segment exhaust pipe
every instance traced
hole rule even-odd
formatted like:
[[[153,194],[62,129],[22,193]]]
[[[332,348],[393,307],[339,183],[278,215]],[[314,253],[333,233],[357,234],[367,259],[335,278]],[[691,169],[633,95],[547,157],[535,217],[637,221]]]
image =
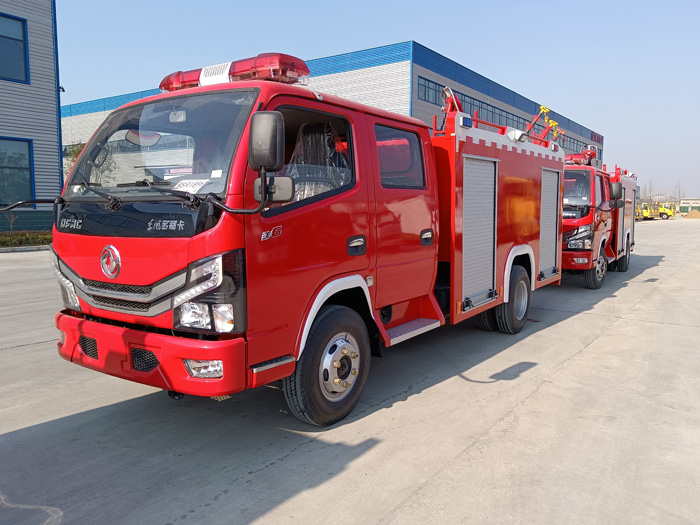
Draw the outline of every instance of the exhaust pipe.
[[[171,399],[178,400],[182,400],[185,396],[185,394],[179,392],[173,391],[168,391],[168,394]]]

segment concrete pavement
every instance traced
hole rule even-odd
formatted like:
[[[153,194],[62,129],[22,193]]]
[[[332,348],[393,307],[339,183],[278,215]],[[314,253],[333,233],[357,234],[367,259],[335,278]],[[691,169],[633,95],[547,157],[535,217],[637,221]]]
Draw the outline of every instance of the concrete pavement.
[[[57,357],[52,315],[61,306],[46,252],[0,254],[0,523],[155,523],[564,523],[697,523],[700,518],[700,294],[700,221],[678,219],[637,223],[637,244],[628,273],[611,273],[601,291],[585,290],[581,276],[565,276],[564,285],[536,291],[527,327],[517,336],[481,332],[469,323],[443,329],[400,344],[381,359],[374,359],[366,392],[350,418],[327,430],[314,429],[289,416],[281,391],[275,386],[244,392],[223,403],[189,397],[175,403],[162,392],[83,369]]]

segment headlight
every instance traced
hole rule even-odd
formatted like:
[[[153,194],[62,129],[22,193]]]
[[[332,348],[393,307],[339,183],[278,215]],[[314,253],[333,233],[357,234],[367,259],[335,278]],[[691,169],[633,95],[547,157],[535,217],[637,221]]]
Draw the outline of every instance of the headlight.
[[[243,333],[246,328],[246,288],[243,250],[237,250],[196,262],[190,266],[185,290],[173,297],[173,318],[174,328],[190,331],[217,333]]]
[[[567,237],[567,249],[577,250],[586,249],[591,249],[593,236],[592,225],[588,224],[580,227],[572,234]]]
[[[208,291],[221,285],[223,276],[222,269],[222,256],[218,256],[213,259],[208,260],[190,269],[188,284],[192,287],[175,296],[173,302],[173,306],[175,307]]]
[[[81,310],[80,305],[73,283],[63,275],[60,269],[60,263],[55,253],[51,249],[51,264],[59,285],[59,290],[65,307],[80,312]]]

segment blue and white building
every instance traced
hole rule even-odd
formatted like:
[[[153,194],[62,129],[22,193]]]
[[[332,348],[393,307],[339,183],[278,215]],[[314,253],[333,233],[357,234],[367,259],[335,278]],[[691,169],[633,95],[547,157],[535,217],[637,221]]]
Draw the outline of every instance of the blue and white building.
[[[0,0],[0,206],[22,200],[53,198],[59,195],[62,185],[58,68],[56,36],[56,13],[54,0]],[[14,222],[13,230],[44,230],[50,228],[52,220],[52,205],[37,205],[29,208],[14,209],[11,213],[0,214],[0,231],[9,231],[11,217]]]

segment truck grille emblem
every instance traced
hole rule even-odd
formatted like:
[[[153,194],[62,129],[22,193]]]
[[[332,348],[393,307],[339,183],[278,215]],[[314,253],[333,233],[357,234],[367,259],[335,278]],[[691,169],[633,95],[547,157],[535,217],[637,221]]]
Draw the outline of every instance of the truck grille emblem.
[[[121,267],[121,261],[119,253],[115,247],[111,245],[107,245],[102,250],[100,258],[101,267],[104,274],[111,279],[115,279],[119,274]]]

